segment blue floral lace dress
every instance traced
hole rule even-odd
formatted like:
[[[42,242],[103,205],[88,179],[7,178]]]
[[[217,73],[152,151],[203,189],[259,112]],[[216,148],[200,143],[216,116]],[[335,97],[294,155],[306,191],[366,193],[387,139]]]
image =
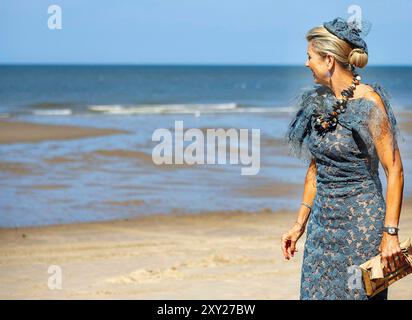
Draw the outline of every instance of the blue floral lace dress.
[[[315,121],[314,112],[326,113],[332,111],[336,98],[328,87],[317,85],[302,94],[298,103],[299,109],[289,126],[286,137],[294,155],[309,161],[315,160],[317,168],[316,186],[317,190],[307,227],[307,236],[305,244],[301,277],[300,299],[356,299],[363,300],[368,299],[363,286],[359,265],[378,254],[383,230],[386,206],[378,170],[379,160],[375,147],[383,134],[390,134],[392,138],[392,152],[398,147],[396,141],[398,134],[396,120],[389,102],[389,96],[379,84],[370,85],[381,98],[385,107],[384,111],[372,101],[365,98],[348,100],[346,112],[339,115],[338,123],[334,131],[329,132],[322,136],[314,127]],[[378,296],[382,299],[387,299],[387,289]]]

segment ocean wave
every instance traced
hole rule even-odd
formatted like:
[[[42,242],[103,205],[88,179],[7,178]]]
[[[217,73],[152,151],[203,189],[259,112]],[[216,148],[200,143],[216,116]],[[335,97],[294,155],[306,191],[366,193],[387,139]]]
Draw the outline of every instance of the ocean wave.
[[[63,116],[72,115],[73,113],[74,112],[70,109],[51,109],[47,110],[34,110],[33,113],[34,115],[51,116]]]
[[[88,111],[100,113],[109,114],[122,114],[126,115],[137,114],[193,114],[197,115],[215,113],[265,113],[286,112],[290,112],[293,108],[286,107],[282,108],[264,107],[252,107],[240,106],[235,103],[223,103],[221,104],[172,104],[150,105],[135,105],[131,106],[129,105],[92,105],[88,107]]]
[[[73,106],[69,108],[51,108],[47,109],[43,108],[28,111],[31,114],[41,116],[70,116],[75,114],[114,115],[130,115],[171,114],[192,114],[196,116],[203,114],[245,113],[287,113],[294,112],[296,108],[290,107],[284,107],[243,105],[239,105],[236,103],[212,103],[208,104],[137,104],[133,105],[129,104],[85,105]]]

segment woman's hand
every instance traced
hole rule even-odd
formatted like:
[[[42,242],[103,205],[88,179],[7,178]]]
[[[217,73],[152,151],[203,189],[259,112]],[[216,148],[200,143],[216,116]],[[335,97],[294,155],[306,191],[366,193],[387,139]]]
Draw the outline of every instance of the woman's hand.
[[[297,223],[295,223],[295,225],[287,232],[282,235],[281,240],[281,248],[283,252],[284,257],[288,260],[292,257],[293,257],[295,252],[299,252],[296,248],[296,244],[298,240],[302,235],[304,232],[304,226],[301,225]]]
[[[385,232],[384,231],[381,243],[379,249],[381,253],[381,259],[387,273],[390,273],[396,271],[396,268],[400,266],[403,262],[404,258],[399,244],[398,235],[391,235]]]

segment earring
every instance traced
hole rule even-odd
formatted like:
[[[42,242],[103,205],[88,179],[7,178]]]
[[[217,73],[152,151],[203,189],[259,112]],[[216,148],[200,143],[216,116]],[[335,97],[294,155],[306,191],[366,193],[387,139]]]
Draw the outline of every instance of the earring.
[[[331,74],[329,70],[328,70],[326,74],[326,77],[330,78],[331,76]]]

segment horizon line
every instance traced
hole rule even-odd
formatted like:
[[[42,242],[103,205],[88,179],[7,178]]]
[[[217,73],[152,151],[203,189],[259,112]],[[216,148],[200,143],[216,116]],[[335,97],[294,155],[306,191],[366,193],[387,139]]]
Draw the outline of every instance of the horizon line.
[[[87,62],[73,63],[49,63],[45,62],[25,63],[8,63],[0,62],[0,66],[151,66],[155,67],[160,66],[160,67],[175,66],[193,66],[200,67],[204,66],[217,67],[235,66],[236,67],[247,67],[251,66],[256,67],[307,67],[303,64],[276,64],[254,63],[91,63]],[[412,67],[412,64],[369,64],[365,67]],[[360,69],[366,69],[364,68],[357,68]]]

